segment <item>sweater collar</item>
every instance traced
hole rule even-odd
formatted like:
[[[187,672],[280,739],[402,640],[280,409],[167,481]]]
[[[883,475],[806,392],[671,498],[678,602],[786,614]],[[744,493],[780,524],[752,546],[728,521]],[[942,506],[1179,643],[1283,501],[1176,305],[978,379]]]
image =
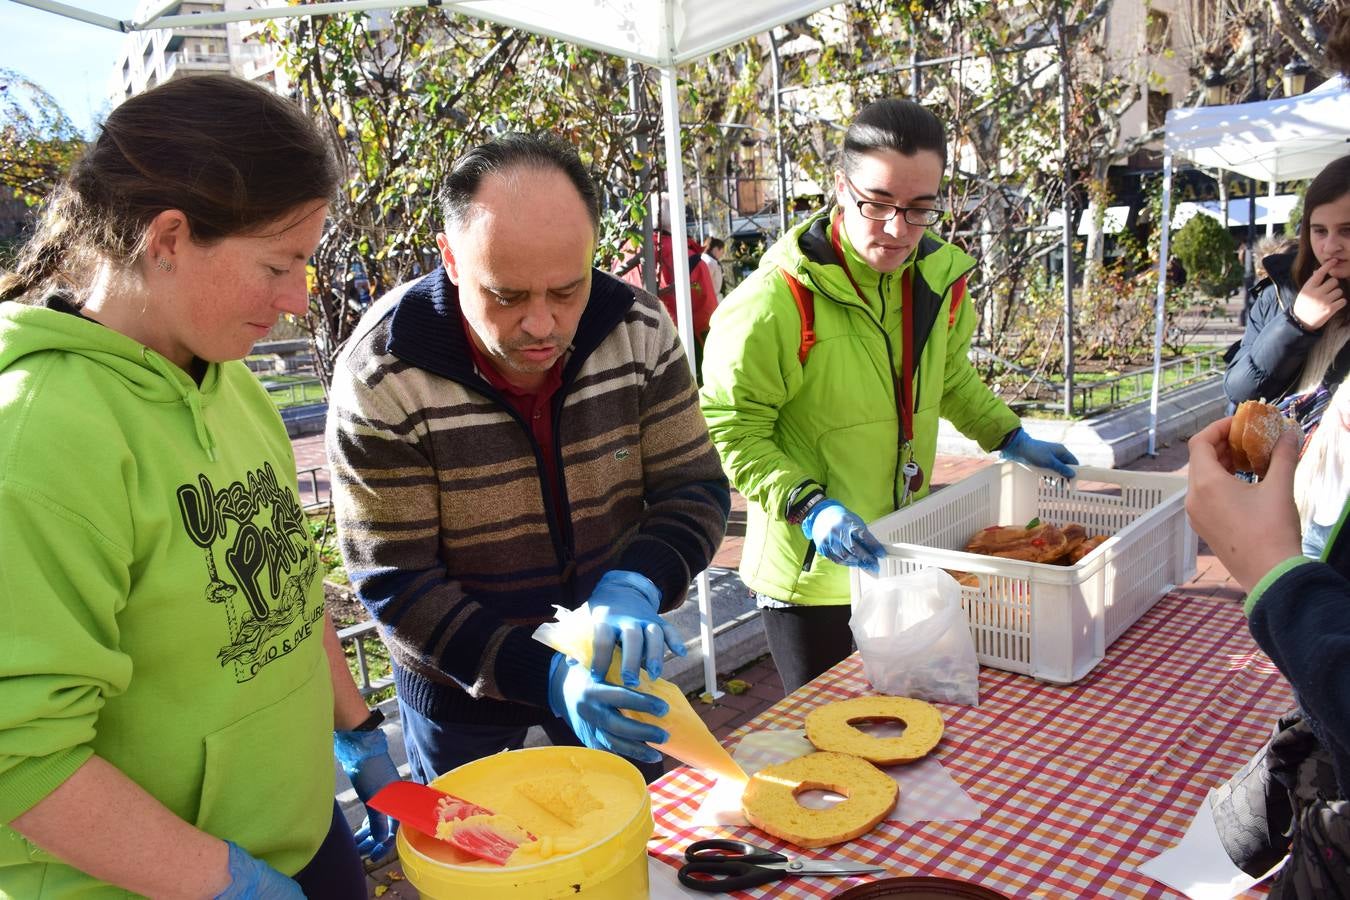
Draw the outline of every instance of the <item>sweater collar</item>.
[[[457,286],[450,282],[443,267],[438,267],[434,272],[413,283],[398,301],[390,318],[388,352],[404,362],[436,375],[459,381],[482,380],[476,370],[460,305]],[[587,358],[623,319],[635,298],[632,287],[597,269],[593,269],[590,294],[563,368],[563,382],[570,382]]]

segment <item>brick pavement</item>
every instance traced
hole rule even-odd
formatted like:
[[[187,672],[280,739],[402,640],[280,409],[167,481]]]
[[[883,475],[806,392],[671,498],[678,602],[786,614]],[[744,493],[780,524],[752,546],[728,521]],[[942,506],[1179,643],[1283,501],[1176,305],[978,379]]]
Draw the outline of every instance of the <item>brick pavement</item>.
[[[765,656],[736,672],[720,673],[724,683],[733,678],[744,683],[743,693],[735,694],[728,691],[711,704],[695,699],[694,708],[717,737],[724,740],[735,730],[783,697],[783,687],[771,660]],[[1243,593],[1223,566],[1202,542],[1197,563],[1197,577],[1185,586],[1186,591],[1203,596],[1224,596],[1236,603],[1242,599]],[[404,878],[400,864],[395,860],[372,869],[369,874],[369,898],[382,897],[386,900],[413,900],[419,894]],[[955,482],[990,464],[994,457],[939,456],[932,477],[934,491]],[[1184,442],[1162,447],[1156,458],[1142,458],[1122,468],[1127,470],[1186,473],[1187,453]],[[297,469],[301,472],[324,463],[322,434],[294,439]],[[715,565],[734,568],[738,565],[743,538],[728,535],[714,560]],[[319,500],[328,500],[328,472],[321,468],[316,474]],[[309,478],[302,473],[301,491],[306,503],[311,499]],[[745,507],[743,497],[733,494],[733,509],[743,512]]]

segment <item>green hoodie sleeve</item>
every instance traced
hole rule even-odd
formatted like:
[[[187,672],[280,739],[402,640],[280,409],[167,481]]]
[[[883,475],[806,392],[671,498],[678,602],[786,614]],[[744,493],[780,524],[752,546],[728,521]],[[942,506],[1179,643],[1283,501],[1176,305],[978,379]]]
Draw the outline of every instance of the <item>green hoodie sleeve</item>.
[[[796,355],[801,341],[801,318],[789,289],[775,266],[759,269],[717,308],[704,349],[700,402],[712,438],[734,487],[746,498],[772,513],[783,514],[790,491],[804,480],[817,478],[786,454],[775,439],[780,409],[801,389],[803,368]]]
[[[0,616],[5,625],[0,631],[0,822],[9,823],[45,797],[93,755],[90,744],[105,697],[125,690],[133,673],[129,657],[118,649],[117,613],[127,595],[129,551],[97,532],[85,518],[30,487],[6,478],[0,485]]]
[[[1009,433],[1020,426],[1020,419],[980,378],[978,373],[969,360],[969,350],[977,319],[970,297],[966,296],[959,305],[948,336],[941,412],[962,434],[975,441],[987,452],[994,451]]]

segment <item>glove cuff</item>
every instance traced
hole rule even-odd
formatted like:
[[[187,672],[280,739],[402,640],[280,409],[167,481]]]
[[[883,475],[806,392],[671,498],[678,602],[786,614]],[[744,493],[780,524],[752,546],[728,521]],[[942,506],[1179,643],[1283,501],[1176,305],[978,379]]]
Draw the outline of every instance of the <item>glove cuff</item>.
[[[654,614],[660,611],[661,591],[652,580],[639,573],[626,570],[611,570],[603,575],[597,584],[596,590],[605,587],[621,587],[633,590],[649,603]]]
[[[801,527],[808,538],[813,538],[812,531],[813,525],[817,517],[824,511],[831,508],[837,507],[841,509],[846,508],[839,501],[829,498],[823,498],[820,502],[816,503],[809,511],[801,522]]]
[[[559,709],[563,704],[561,680],[565,677],[565,672],[559,673],[560,667],[565,669],[567,663],[562,653],[554,653],[549,669],[547,697],[549,709],[555,717],[564,718],[565,709]]]
[[[356,731],[338,730],[334,732],[334,754],[346,774],[351,777],[359,763],[372,757],[388,753],[387,739],[383,731],[378,728],[370,731]]]
[[[1025,434],[1024,430],[1020,425],[1016,428],[1007,434],[997,447],[995,447],[995,451],[1007,451],[1019,440],[1020,436]]]

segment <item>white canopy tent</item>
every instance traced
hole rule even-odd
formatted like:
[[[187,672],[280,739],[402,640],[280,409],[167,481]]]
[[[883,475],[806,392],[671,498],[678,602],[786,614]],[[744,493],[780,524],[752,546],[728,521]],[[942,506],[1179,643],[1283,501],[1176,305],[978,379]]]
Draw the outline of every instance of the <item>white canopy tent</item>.
[[[1171,188],[1174,156],[1180,155],[1201,166],[1217,167],[1269,184],[1272,197],[1277,182],[1312,178],[1328,163],[1350,152],[1350,85],[1338,77],[1303,95],[1244,104],[1169,110],[1165,124],[1159,277],[1155,313],[1154,374],[1150,412],[1149,454],[1156,452],[1157,415],[1161,377],[1161,357],[1171,216]]]
[[[22,4],[122,32],[201,26],[235,21],[286,18],[394,8],[435,7],[553,37],[656,67],[660,70],[668,185],[672,197],[683,198],[682,143],[677,76],[677,68],[779,25],[808,15],[842,0],[674,0],[338,0],[184,15],[162,14],[178,6],[177,0],[160,3],[157,11],[137,20],[124,20],[55,0],[14,0]],[[696,576],[706,691],[718,697],[709,576],[704,572]],[[674,269],[678,329],[692,369],[694,343],[689,270],[677,265]],[[677,236],[687,232],[684,202],[671,203],[671,232]]]

